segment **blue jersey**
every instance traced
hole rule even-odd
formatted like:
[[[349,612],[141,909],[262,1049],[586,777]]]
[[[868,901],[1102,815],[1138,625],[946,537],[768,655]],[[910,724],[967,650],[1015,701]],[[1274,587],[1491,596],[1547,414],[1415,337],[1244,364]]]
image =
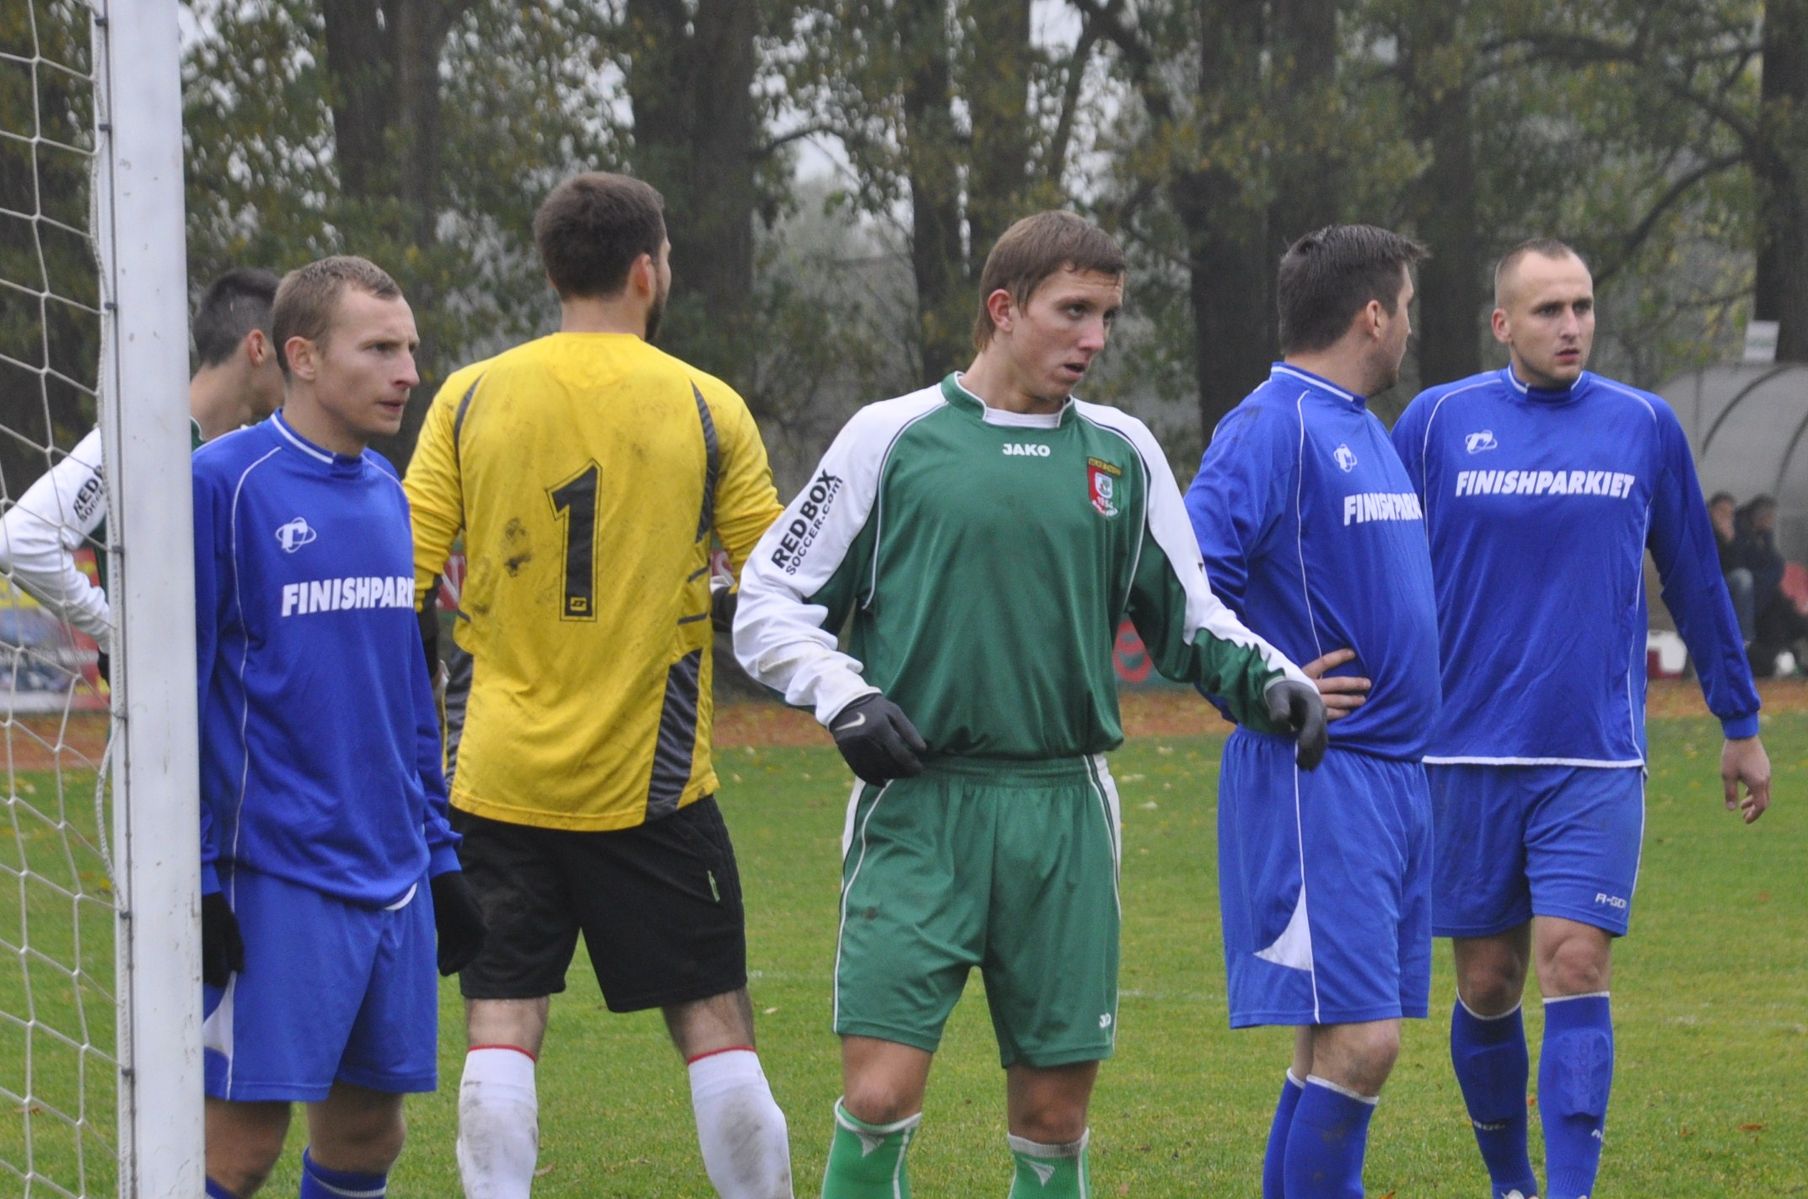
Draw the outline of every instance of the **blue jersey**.
[[[1672,410],[1661,398],[1585,372],[1572,387],[1556,391],[1529,389],[1506,368],[1427,390],[1413,401],[1394,428],[1394,439],[1424,505],[1437,586],[1445,703],[1427,762],[1610,767],[1643,765],[1647,613],[1642,557],[1649,547],[1662,582],[1663,597],[1694,660],[1708,704],[1731,738],[1755,735],[1759,707],[1686,437]]]
[[[304,441],[279,415],[200,447],[193,462],[204,891],[218,890],[219,872],[243,866],[356,903],[384,906],[403,898],[424,876],[457,869],[456,836],[449,827],[436,715],[413,610],[412,543],[406,499],[393,469],[373,452],[346,458]]]
[[[1308,372],[1276,363],[1269,378],[1220,422],[1185,499],[1213,591],[1253,630],[1295,661],[1303,663],[1339,648],[1352,648],[1357,658],[1332,673],[1366,675],[1373,685],[1365,705],[1331,725],[1331,745],[1389,758],[1418,760],[1439,709],[1438,647],[1431,570],[1419,500],[1385,430],[1363,400]]]

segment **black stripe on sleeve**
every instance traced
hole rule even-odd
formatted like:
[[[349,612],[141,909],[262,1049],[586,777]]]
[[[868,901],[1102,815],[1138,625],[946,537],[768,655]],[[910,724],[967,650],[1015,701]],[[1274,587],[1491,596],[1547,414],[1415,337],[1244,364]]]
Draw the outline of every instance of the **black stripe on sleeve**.
[[[713,527],[715,492],[720,468],[718,439],[714,422],[705,399],[693,382],[693,394],[699,415],[706,449],[706,472],[704,482],[704,489],[696,540],[702,540]]]
[[[453,436],[453,447],[455,459],[460,456],[459,450],[462,427],[477,390],[484,376],[480,375],[473,382],[462,398],[455,416]]]

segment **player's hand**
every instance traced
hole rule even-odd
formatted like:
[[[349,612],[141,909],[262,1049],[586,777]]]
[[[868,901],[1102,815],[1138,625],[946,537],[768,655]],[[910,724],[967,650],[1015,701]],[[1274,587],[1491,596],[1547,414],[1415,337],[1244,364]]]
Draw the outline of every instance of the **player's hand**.
[[[1754,736],[1749,738],[1729,739],[1724,742],[1720,768],[1726,809],[1739,811],[1745,824],[1753,824],[1767,809],[1770,802],[1771,769],[1767,754],[1759,738]],[[1739,793],[1742,782],[1747,791],[1742,799]]]
[[[104,651],[97,651],[96,660],[96,668],[98,680],[110,686],[110,655]]]
[[[894,778],[915,776],[922,771],[921,756],[928,752],[926,743],[902,710],[881,694],[874,693],[856,700],[841,710],[829,723],[829,728],[843,757],[859,778],[868,783],[880,784]]]
[[[713,576],[711,583],[711,606],[710,611],[712,625],[717,631],[731,632],[738,603],[738,591],[732,587],[732,581],[721,576]]]
[[[1372,683],[1368,678],[1359,676],[1341,676],[1325,677],[1327,671],[1354,660],[1356,652],[1348,647],[1332,651],[1301,666],[1302,672],[1314,681],[1326,708],[1326,721],[1334,721],[1348,715],[1364,704]]]
[[[1293,732],[1296,736],[1296,761],[1300,768],[1309,771],[1315,768],[1323,758],[1327,746],[1326,707],[1317,690],[1310,686],[1282,676],[1268,684],[1265,693],[1269,720],[1281,729]]]
[[[236,917],[221,891],[202,895],[201,902],[201,923],[202,929],[201,966],[203,983],[211,987],[224,988],[233,972],[242,972],[244,968],[244,947]]]
[[[487,925],[475,893],[461,871],[451,870],[432,878],[430,883],[437,937],[437,965],[441,976],[449,976],[461,970],[475,958],[482,948],[487,935]]]

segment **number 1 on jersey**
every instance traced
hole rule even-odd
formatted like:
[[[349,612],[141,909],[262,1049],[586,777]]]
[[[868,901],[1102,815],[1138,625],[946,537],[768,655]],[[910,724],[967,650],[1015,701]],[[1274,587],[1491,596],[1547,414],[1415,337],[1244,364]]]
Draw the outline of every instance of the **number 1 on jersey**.
[[[588,621],[595,618],[595,574],[599,464],[594,459],[572,477],[547,492],[555,514],[565,527],[564,560],[564,590],[561,615],[563,619]]]

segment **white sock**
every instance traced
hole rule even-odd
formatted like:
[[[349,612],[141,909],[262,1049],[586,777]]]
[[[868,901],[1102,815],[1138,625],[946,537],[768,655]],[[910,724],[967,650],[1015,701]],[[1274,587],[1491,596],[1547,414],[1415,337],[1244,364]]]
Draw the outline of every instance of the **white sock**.
[[[793,1199],[786,1120],[774,1100],[756,1053],[750,1048],[732,1048],[691,1059],[688,1067],[697,1131],[707,1174],[721,1199]]]
[[[538,1132],[534,1058],[521,1049],[505,1046],[479,1046],[468,1051],[460,1088],[456,1156],[466,1199],[528,1199],[537,1157]]]

